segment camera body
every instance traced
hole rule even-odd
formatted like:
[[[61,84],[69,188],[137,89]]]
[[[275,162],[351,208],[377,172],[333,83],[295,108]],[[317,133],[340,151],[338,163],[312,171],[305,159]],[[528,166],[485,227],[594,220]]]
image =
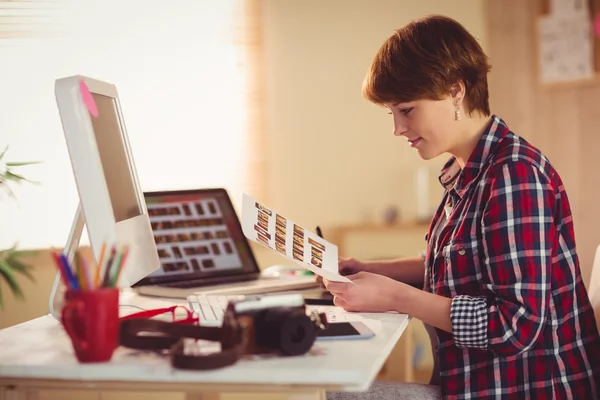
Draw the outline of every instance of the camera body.
[[[247,296],[243,299],[230,301],[225,312],[223,328],[236,326],[240,331],[240,336],[242,340],[242,354],[256,354],[277,353],[290,356],[304,354],[308,352],[314,343],[317,331],[327,329],[327,320],[324,314],[313,313],[309,315],[303,298],[298,294],[283,294],[279,295]]]

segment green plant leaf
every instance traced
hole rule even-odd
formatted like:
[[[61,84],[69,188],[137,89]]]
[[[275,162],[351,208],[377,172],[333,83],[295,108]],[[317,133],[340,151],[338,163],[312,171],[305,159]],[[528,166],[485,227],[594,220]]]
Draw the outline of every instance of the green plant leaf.
[[[5,149],[1,154],[0,152],[0,160],[2,160],[2,159],[8,150],[9,146],[7,145]]]
[[[11,257],[11,255],[17,251],[18,246],[18,242],[15,242],[10,248],[2,250],[0,250],[0,260],[7,259],[5,258]]]
[[[18,242],[15,242],[10,248],[0,252],[0,254],[4,253],[4,252],[8,253],[12,253],[15,252],[18,247]]]
[[[23,294],[19,285],[15,278],[14,274],[11,267],[7,264],[5,260],[1,260],[0,263],[0,275],[2,275],[6,281],[15,297],[20,299],[24,298]]]
[[[21,258],[26,257],[24,258],[36,256],[38,253],[37,251],[31,250],[14,250],[15,254],[16,252],[16,257]]]
[[[27,181],[27,179],[21,175],[16,174],[8,170],[6,171],[5,172],[4,176],[7,180],[20,181]]]
[[[33,161],[29,162],[8,162],[7,161],[6,166],[11,167],[27,166],[28,165],[39,164],[42,162],[36,161]]]
[[[39,184],[39,182],[33,181],[24,177],[24,176],[17,174],[14,173],[8,170],[4,172],[4,178],[17,182],[25,181],[29,183],[35,184]]]
[[[25,264],[21,262],[15,257],[11,257],[4,261],[10,268],[11,266],[13,270],[21,274],[26,276],[30,281],[35,282],[35,278],[34,277],[30,272],[32,268],[32,266]]]
[[[0,180],[0,185],[8,195],[10,197],[16,200],[16,197],[14,193],[7,185],[3,184],[2,180]]]

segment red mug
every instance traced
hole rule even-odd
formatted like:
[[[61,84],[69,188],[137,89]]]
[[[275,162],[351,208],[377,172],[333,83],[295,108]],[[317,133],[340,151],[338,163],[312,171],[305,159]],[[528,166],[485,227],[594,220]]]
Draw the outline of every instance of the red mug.
[[[118,346],[119,322],[119,288],[102,288],[89,291],[68,289],[65,294],[65,302],[62,313],[62,323],[71,341],[78,360],[83,363],[92,362],[104,362],[110,360],[114,351]]]

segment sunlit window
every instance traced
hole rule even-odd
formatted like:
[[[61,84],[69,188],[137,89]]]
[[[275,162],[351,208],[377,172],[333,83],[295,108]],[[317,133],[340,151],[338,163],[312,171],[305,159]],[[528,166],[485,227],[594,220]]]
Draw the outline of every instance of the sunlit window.
[[[172,1],[134,0],[109,1],[105,0],[48,1],[33,2],[0,2],[0,14],[12,18],[0,18],[0,120],[0,151],[8,144],[7,160],[43,161],[39,166],[24,167],[20,172],[41,184],[21,186],[15,190],[18,202],[0,196],[0,249],[18,240],[22,247],[64,246],[78,200],[77,194],[54,96],[54,82],[56,78],[79,74],[114,83],[118,90],[139,177],[144,190],[158,190],[206,187],[226,187],[236,202],[242,198],[248,155],[248,54],[240,38],[242,14],[241,0],[176,0]]]

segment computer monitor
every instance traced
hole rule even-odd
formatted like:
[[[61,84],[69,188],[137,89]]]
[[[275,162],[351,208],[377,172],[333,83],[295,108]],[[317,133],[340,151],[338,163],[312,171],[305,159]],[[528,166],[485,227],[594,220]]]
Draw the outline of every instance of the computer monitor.
[[[85,224],[95,261],[98,262],[103,244],[121,244],[130,246],[126,265],[119,277],[118,287],[129,287],[159,268],[160,264],[143,193],[137,175],[116,87],[112,84],[79,75],[55,80],[55,95],[80,201],[64,252],[72,262]],[[55,317],[59,317],[59,306],[63,296],[60,290],[61,281],[57,273],[50,299],[50,311]],[[94,116],[85,100],[85,93],[89,93],[95,104]]]

